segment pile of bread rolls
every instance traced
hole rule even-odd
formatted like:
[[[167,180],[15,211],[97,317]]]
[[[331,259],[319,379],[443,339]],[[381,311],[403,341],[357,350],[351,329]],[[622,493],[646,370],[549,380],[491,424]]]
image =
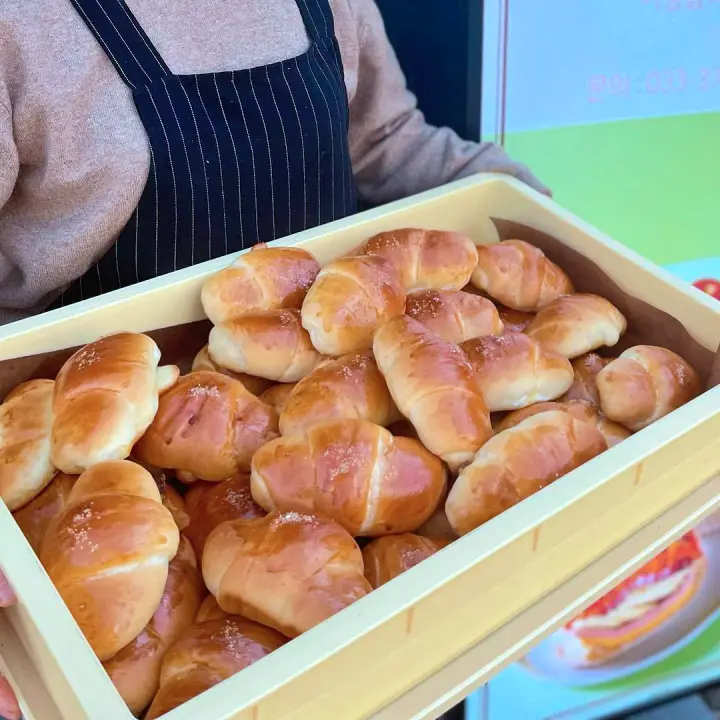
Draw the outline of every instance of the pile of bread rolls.
[[[258,246],[205,282],[201,300],[213,327],[189,374],[160,363],[160,350],[149,336],[126,333],[103,338],[74,353],[54,380],[32,380],[13,390],[0,407],[0,492],[88,641],[133,713],[153,719],[245,668],[484,523],[693,398],[701,391],[697,374],[685,360],[667,349],[639,345],[613,358],[610,351],[626,330],[626,318],[604,298],[576,292],[569,278],[537,248],[518,240],[477,247],[470,238],[449,232],[404,229],[378,235],[324,268],[304,249]]]

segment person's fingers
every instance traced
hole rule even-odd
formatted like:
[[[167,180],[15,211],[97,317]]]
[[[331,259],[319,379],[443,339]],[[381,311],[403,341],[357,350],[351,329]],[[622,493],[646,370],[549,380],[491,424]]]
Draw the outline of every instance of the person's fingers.
[[[5,678],[0,673],[0,716],[6,720],[21,720],[21,711],[14,692]]]
[[[17,599],[15,594],[3,573],[0,571],[0,607],[9,607],[17,603]]]

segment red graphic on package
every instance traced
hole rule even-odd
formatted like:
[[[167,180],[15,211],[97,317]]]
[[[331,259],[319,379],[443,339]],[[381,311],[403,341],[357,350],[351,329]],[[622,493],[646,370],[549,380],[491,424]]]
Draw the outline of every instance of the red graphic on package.
[[[695,534],[691,532],[677,541],[568,623],[566,628],[579,642],[585,654],[584,663],[592,665],[605,662],[642,640],[653,630],[668,620],[691,600],[701,583],[706,570],[706,560]]]
[[[720,280],[708,279],[702,279],[692,283],[695,287],[708,294],[716,299],[720,300]]]

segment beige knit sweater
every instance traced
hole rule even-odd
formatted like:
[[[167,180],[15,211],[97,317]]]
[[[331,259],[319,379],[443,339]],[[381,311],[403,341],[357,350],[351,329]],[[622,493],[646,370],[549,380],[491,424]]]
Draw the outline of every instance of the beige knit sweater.
[[[68,0],[0,0],[0,323],[40,311],[65,286],[82,274],[109,249],[131,216],[145,186],[149,168],[149,146],[130,93]],[[483,170],[507,172],[543,190],[526,168],[511,161],[498,146],[464,142],[449,130],[429,127],[418,110],[387,38],[374,0],[331,0],[343,60],[351,112],[350,141],[355,176],[361,196],[374,203],[403,197],[463,176]],[[241,69],[270,63],[302,53],[309,43],[295,0],[128,0],[128,5],[173,72],[191,74]]]

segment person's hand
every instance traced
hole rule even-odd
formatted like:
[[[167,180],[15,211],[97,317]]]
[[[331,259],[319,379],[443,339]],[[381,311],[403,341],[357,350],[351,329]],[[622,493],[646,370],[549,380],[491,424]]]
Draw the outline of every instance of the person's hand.
[[[0,673],[0,716],[6,720],[20,720],[21,716],[21,711],[13,690],[5,678]],[[5,608],[13,605],[18,601],[5,576],[0,571],[0,607]]]

